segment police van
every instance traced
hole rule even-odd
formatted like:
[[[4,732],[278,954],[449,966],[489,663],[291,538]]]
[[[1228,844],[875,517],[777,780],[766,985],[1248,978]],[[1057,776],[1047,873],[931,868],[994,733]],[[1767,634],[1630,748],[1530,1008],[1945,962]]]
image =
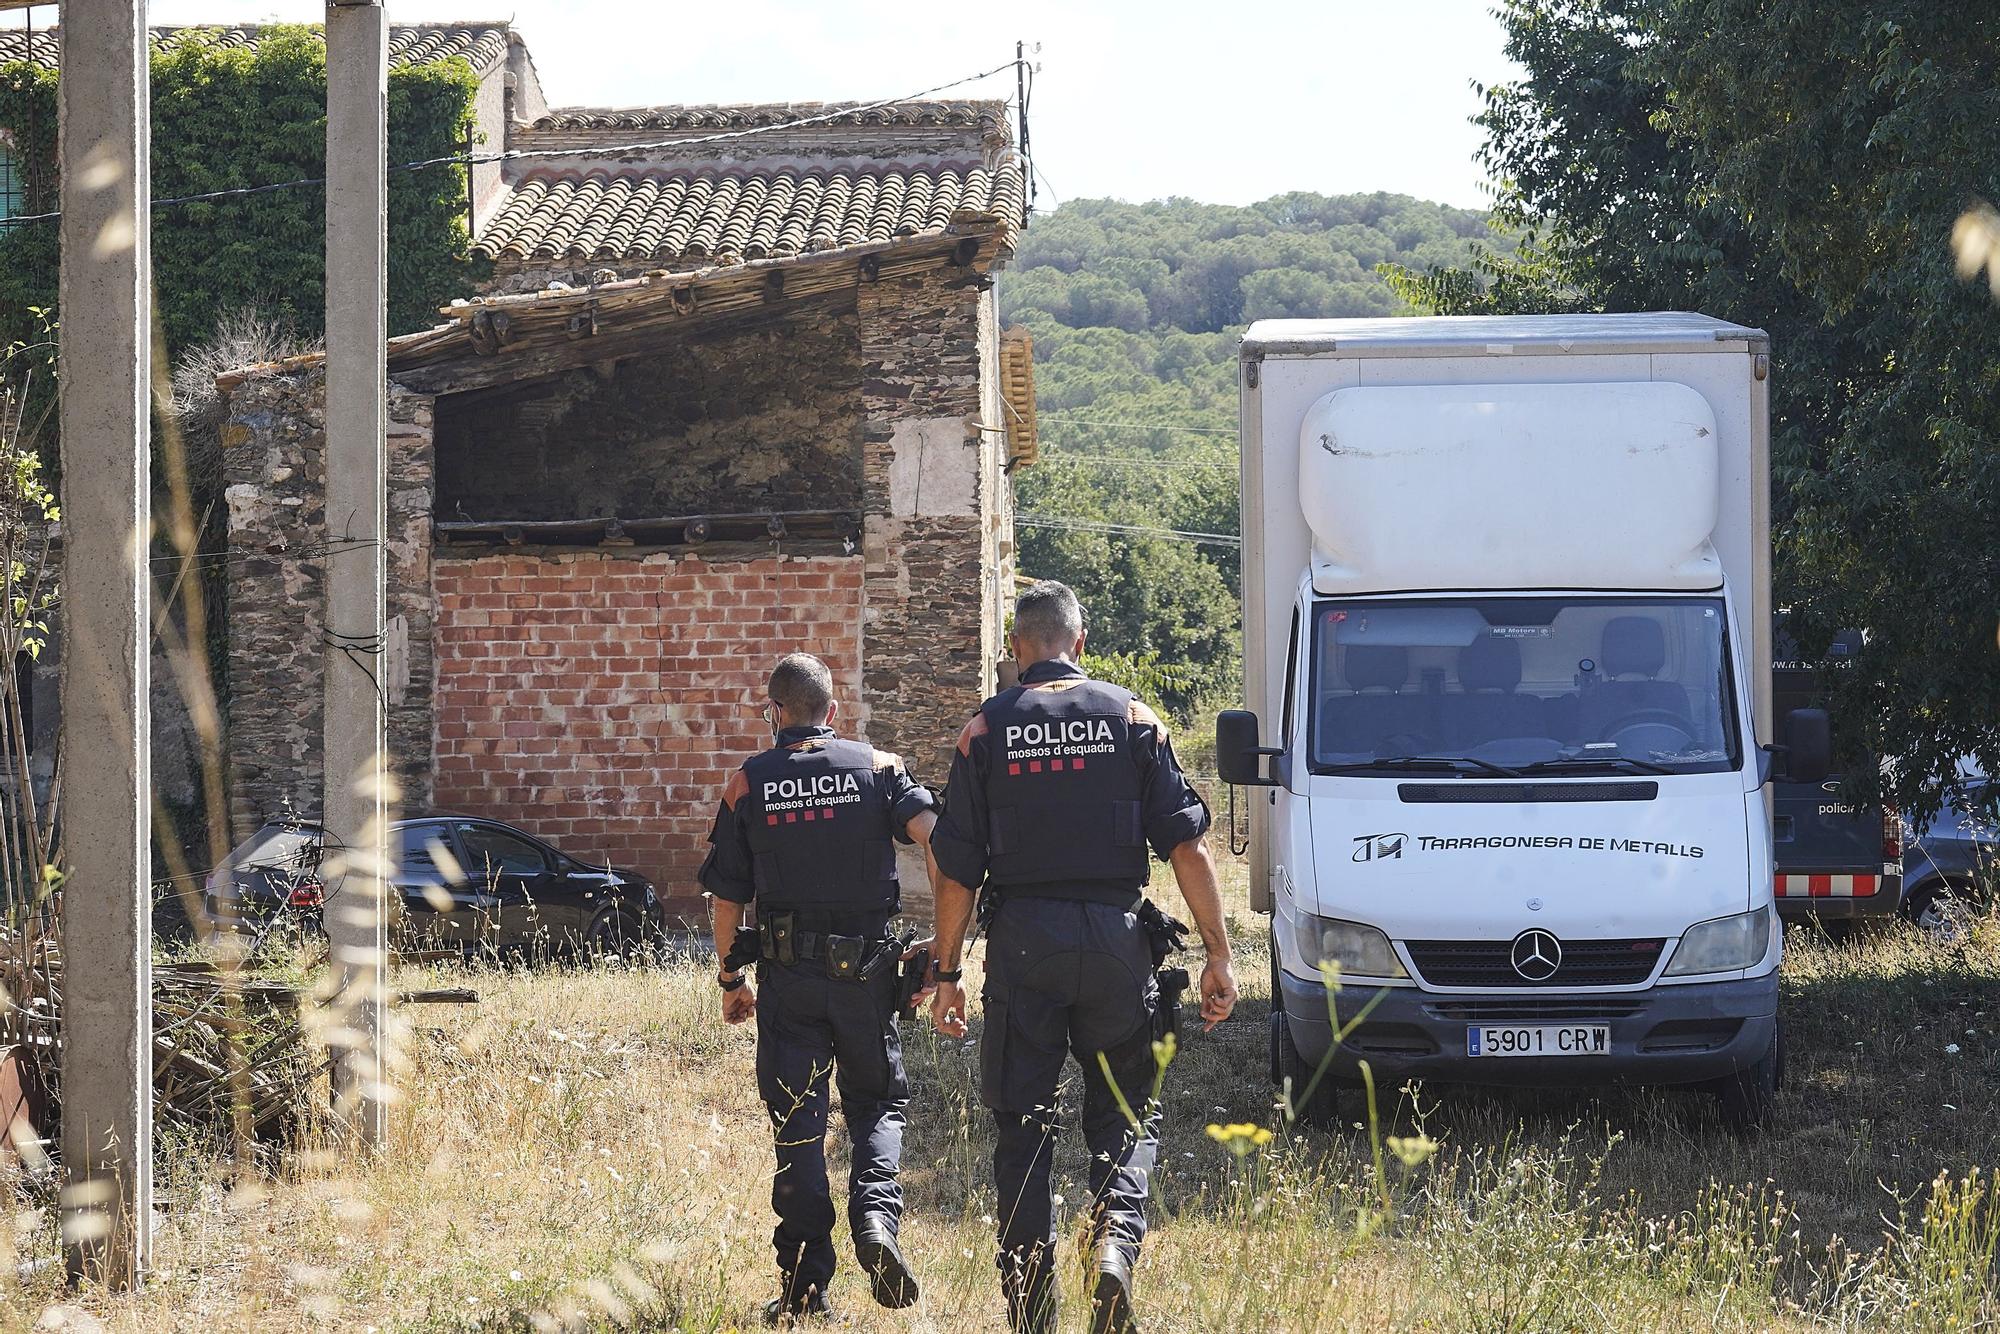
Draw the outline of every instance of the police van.
[[[1765,1118],[1783,1065],[1769,782],[1823,782],[1830,739],[1825,713],[1802,709],[1787,717],[1783,746],[1772,738],[1767,339],[1762,332],[1687,313],[1257,322],[1242,343],[1242,510],[1246,705],[1218,720],[1218,769],[1248,792],[1252,906],[1272,914],[1272,1071],[1301,1095],[1315,1070],[1351,1081],[1365,1060],[1379,1088],[1411,1076],[1474,1084],[1679,1084],[1712,1092],[1735,1123]],[[1339,1042],[1324,981],[1338,970]],[[1302,1113],[1329,1114],[1331,1079]]]
[[[1776,782],[1773,786],[1776,907],[1782,919],[1829,924],[1892,916],[1901,907],[1903,883],[1902,825],[1897,809],[1887,804],[1859,805],[1844,796],[1845,775],[1838,770],[1819,782]],[[1780,612],[1774,631],[1773,698],[1778,711],[1819,706],[1823,701],[1823,675],[1849,669],[1863,642],[1859,631],[1843,631],[1832,640],[1823,658],[1807,659],[1787,633],[1785,614]]]

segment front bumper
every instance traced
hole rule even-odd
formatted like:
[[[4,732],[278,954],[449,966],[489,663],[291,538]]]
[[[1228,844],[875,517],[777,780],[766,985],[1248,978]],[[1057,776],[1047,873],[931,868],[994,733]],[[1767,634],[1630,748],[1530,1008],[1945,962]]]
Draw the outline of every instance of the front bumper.
[[[1366,1059],[1376,1084],[1407,1078],[1490,1085],[1694,1084],[1750,1067],[1769,1052],[1777,1027],[1777,974],[1755,979],[1654,987],[1640,992],[1572,992],[1520,995],[1469,995],[1429,992],[1414,987],[1384,988],[1380,1000],[1336,1051],[1329,1072],[1342,1079],[1358,1078],[1358,1063]],[[1608,1024],[1612,1049],[1603,1056],[1476,1058],[1466,1055],[1466,1029],[1472,1024]],[[1316,1068],[1333,1044],[1325,991],[1317,979],[1302,979],[1281,973],[1286,1026],[1304,1064]],[[1338,996],[1343,1025],[1372,998],[1372,994],[1350,986]]]

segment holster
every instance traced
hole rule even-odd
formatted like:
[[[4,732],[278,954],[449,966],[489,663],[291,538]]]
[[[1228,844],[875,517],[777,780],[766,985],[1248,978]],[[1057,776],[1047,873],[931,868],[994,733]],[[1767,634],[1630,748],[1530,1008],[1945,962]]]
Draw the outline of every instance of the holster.
[[[1142,928],[1147,932],[1155,968],[1160,969],[1172,955],[1182,949],[1189,929],[1184,923],[1166,913],[1149,899],[1144,899],[1135,914]]]
[[[1177,1032],[1183,1009],[1183,998],[1191,985],[1190,973],[1184,968],[1176,966],[1159,968],[1155,975],[1159,993],[1158,1002],[1153,1014],[1153,1035],[1157,1041]]]
[[[899,1017],[905,1020],[914,1020],[916,1016],[915,997],[925,988],[932,963],[932,956],[929,949],[921,949],[902,963],[897,989],[896,1008]]]
[[[1191,987],[1191,976],[1185,968],[1167,965],[1167,960],[1182,947],[1189,928],[1146,898],[1135,915],[1147,933],[1159,996],[1153,1016],[1153,1034],[1157,1041],[1177,1031],[1183,1007],[1183,998]]]
[[[729,952],[722,961],[722,970],[728,972],[736,972],[760,962],[762,955],[760,934],[755,930],[738,930]]]
[[[999,906],[999,893],[989,881],[977,894],[975,905],[975,920],[980,936],[988,935]]]

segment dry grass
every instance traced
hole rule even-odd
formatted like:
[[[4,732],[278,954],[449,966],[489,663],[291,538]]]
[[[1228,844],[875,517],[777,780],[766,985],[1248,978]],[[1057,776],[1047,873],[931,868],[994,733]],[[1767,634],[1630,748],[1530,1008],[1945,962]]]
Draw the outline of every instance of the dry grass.
[[[1168,1076],[1169,1125],[1139,1300],[1149,1328],[1179,1330],[1751,1330],[1812,1327],[1971,1328],[2000,1318],[1992,1277],[1994,1209],[1980,1194],[1922,1214],[1932,1180],[1990,1159],[2000,1120],[1992,1104],[2000,1011],[2000,936],[1990,922],[1949,955],[1898,932],[1838,946],[1796,938],[1786,974],[1792,1072],[1772,1134],[1732,1139],[1699,1099],[1660,1094],[1395,1094],[1394,1132],[1427,1131],[1444,1145],[1432,1163],[1386,1173],[1398,1216],[1371,1239],[1354,1225],[1374,1197],[1368,1137],[1355,1131],[1283,1141],[1239,1164],[1202,1133],[1209,1121],[1272,1121],[1264,1053],[1263,918],[1234,912],[1248,1000],[1225,1031],[1188,1040]],[[714,1330],[749,1324],[771,1288],[768,1136],[751,1080],[752,1033],[722,1026],[705,963],[658,969],[474,974],[480,1006],[422,1011],[394,1145],[360,1168],[321,1158],[276,1181],[232,1188],[221,1165],[192,1149],[168,1153],[158,1275],[140,1297],[76,1299],[114,1329],[526,1329],[551,1322]],[[1002,1315],[990,1260],[988,1137],[973,1089],[977,1049],[906,1031],[917,1095],[908,1143],[906,1247],[926,1286],[917,1311],[879,1312],[849,1266],[832,1293],[854,1330],[994,1328]],[[25,1329],[62,1293],[46,1271],[13,1292],[0,1326]],[[1073,1136],[1056,1171],[1071,1219],[1081,1203],[1083,1162]],[[24,1256],[54,1249],[47,1215],[26,1214],[19,1228]],[[404,984],[460,982],[464,973],[436,971]]]

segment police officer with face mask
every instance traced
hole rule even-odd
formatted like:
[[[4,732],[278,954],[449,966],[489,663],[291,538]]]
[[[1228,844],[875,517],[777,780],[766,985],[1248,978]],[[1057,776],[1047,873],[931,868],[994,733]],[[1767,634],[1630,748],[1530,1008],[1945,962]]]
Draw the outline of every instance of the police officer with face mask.
[[[769,1324],[827,1314],[826,1293],[835,1270],[834,1213],[824,1162],[830,1081],[837,1086],[853,1145],[847,1216],[857,1258],[880,1305],[899,1309],[915,1302],[919,1288],[897,1244],[903,1202],[898,1179],[908,1091],[896,1027],[898,963],[923,947],[901,948],[887,930],[900,902],[893,838],[928,845],[935,817],[931,792],[912,781],[898,757],[834,734],[831,672],[811,654],[784,657],[769,677],[767,713],[776,728],[776,746],[746,761],[726,785],[699,880],[711,892],[725,1021],[758,1020],[757,1078],[775,1132],[777,1168],[772,1191],[781,1293],[764,1311]],[[746,904],[756,906],[756,950],[738,948]],[[744,957],[759,958],[759,997],[739,964]]]
[[[1201,1015],[1208,1028],[1228,1017],[1237,998],[1215,875],[1204,840],[1210,813],[1179,770],[1164,725],[1152,710],[1119,687],[1089,679],[1078,666],[1085,639],[1081,608],[1069,587],[1044,580],[1017,601],[1011,642],[1021,683],[987,701],[961,733],[931,849],[938,869],[934,1026],[950,1037],[966,1033],[960,954],[980,885],[993,902],[981,915],[987,938],[981,1092],[996,1119],[994,1169],[999,1208],[999,1265],[1013,1329],[1044,1332],[1056,1326],[1055,1239],[1050,1179],[1059,1080],[1067,1053],[1078,1058],[1083,1085],[1082,1129],[1091,1157],[1091,1330],[1132,1330],[1131,1276],[1145,1231],[1144,1204],[1156,1155],[1159,1118],[1153,1051],[1160,999],[1150,905],[1141,906],[1150,850],[1170,863],[1207,953],[1200,983]],[[1119,1105],[1120,1093],[1137,1115],[1136,1126]]]

